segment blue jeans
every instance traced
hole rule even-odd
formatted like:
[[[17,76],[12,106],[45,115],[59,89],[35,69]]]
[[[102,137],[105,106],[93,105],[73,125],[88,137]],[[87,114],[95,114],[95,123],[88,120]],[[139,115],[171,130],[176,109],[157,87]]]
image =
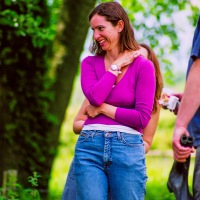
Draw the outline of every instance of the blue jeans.
[[[77,198],[77,192],[75,179],[74,170],[74,160],[73,160],[70,167],[66,181],[64,189],[62,195],[62,200],[76,200]],[[111,200],[110,193],[109,191],[108,198],[107,200]]]
[[[110,187],[111,198],[114,200],[142,200],[144,199],[147,176],[146,175],[145,153],[143,140],[141,135],[122,133],[124,132],[109,132],[92,130],[90,131],[82,131],[78,139],[75,150],[75,167],[74,171],[75,175],[77,190],[77,200],[104,200],[108,198],[108,191]]]
[[[70,167],[67,178],[64,188],[62,196],[62,200],[76,200],[77,195],[77,191],[76,186],[74,172],[74,160],[73,160]]]

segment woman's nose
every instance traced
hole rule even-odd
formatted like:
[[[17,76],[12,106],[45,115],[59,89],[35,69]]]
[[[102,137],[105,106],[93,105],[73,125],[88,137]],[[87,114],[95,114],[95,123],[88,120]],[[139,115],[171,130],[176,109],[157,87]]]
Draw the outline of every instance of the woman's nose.
[[[93,36],[93,37],[96,41],[99,37],[99,32],[98,31],[94,31]]]

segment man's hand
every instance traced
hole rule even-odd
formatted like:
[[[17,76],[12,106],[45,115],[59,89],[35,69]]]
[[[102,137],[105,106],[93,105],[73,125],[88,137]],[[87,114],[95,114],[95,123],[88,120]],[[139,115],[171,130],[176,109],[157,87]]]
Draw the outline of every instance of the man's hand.
[[[174,155],[174,159],[179,162],[185,162],[186,160],[190,155],[190,154],[194,152],[194,147],[190,148],[191,147],[183,147],[180,142],[180,139],[183,134],[189,135],[188,130],[187,132],[186,128],[182,127],[175,127],[172,143],[172,146]]]

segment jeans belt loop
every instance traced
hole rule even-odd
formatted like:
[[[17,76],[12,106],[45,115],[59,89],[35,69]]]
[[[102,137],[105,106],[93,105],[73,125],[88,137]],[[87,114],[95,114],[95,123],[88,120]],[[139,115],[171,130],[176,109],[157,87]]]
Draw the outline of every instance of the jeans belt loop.
[[[93,138],[96,132],[96,130],[95,130],[91,132],[90,131],[90,136],[93,140]]]
[[[118,130],[117,132],[117,136],[118,140],[121,140],[122,138],[121,134]]]

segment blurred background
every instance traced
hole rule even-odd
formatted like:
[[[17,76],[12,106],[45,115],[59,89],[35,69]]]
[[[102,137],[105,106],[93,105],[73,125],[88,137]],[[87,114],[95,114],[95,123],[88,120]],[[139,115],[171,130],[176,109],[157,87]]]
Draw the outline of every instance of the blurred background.
[[[0,113],[0,199],[33,199],[33,191],[38,191],[40,195],[36,195],[38,199],[51,200],[61,199],[61,195],[63,190],[70,164],[73,158],[75,144],[78,136],[73,133],[72,126],[74,118],[77,113],[84,98],[80,86],[79,76],[80,72],[80,61],[89,54],[89,46],[92,40],[92,35],[87,18],[90,11],[96,4],[107,1],[90,0],[1,0],[0,5]],[[164,87],[171,88],[175,93],[184,91],[185,77],[194,30],[198,17],[200,5],[198,0],[189,1],[176,0],[172,1],[168,0],[163,1],[159,0],[118,0],[128,13],[135,32],[135,36],[138,41],[150,45],[158,56],[164,80]],[[169,173],[173,163],[171,144],[174,123],[176,118],[169,110],[162,110],[159,122],[151,150],[147,155],[147,173],[148,177],[146,200],[168,200],[175,199],[173,195],[168,192],[166,185]],[[192,184],[193,158],[192,156],[189,178],[190,189]],[[16,175],[9,175],[10,170],[14,170]],[[38,173],[42,177],[36,176],[34,172]]]

